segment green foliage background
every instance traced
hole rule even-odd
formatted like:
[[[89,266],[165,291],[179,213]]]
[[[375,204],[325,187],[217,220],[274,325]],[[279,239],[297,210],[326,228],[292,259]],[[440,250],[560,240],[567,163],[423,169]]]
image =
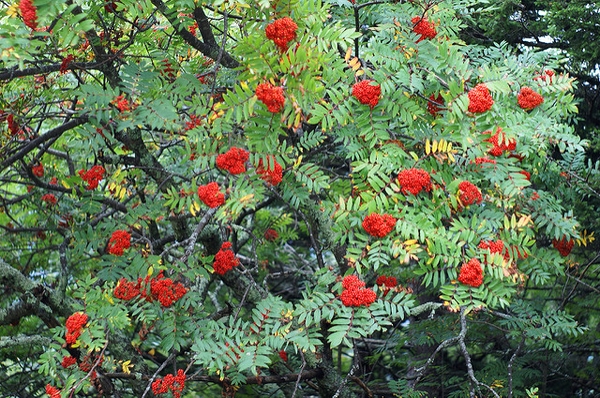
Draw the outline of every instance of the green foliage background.
[[[597,167],[585,154],[590,142],[574,134],[579,117],[575,94],[579,83],[566,70],[562,53],[517,48],[505,42],[468,45],[459,35],[471,22],[511,5],[472,1],[435,2],[263,1],[118,1],[113,4],[35,0],[39,30],[27,29],[13,4],[0,9],[0,63],[2,136],[0,281],[4,291],[0,313],[0,392],[17,396],[43,396],[47,383],[59,388],[63,395],[150,396],[152,381],[183,368],[187,377],[183,396],[433,396],[593,396],[597,370],[597,253],[589,249],[595,224],[581,226],[574,214],[575,203],[596,195]],[[186,286],[188,293],[172,307],[141,299],[122,301],[113,296],[119,279],[138,280],[161,272]],[[342,276],[356,274],[378,295],[371,306],[345,307],[340,300]],[[264,35],[265,25],[287,15],[298,24],[297,37],[283,53]],[[431,174],[433,191],[416,195],[403,194],[396,175],[415,166]],[[215,167],[215,157],[235,146],[251,152],[246,172],[235,176]],[[255,95],[256,86],[265,81],[284,88],[286,101],[282,112],[271,114]],[[489,132],[500,128],[517,143],[517,151],[494,158],[495,164],[475,161],[489,154]],[[361,226],[365,215],[388,213],[399,219],[391,233],[383,238],[372,238]],[[495,102],[491,109],[479,115],[468,112],[468,91],[480,82],[488,87]],[[241,265],[221,277],[212,271],[214,257],[224,241],[230,241]],[[351,96],[352,85],[365,78],[381,85],[382,97],[373,109]],[[462,264],[475,257],[483,264],[484,283],[476,289],[456,281]],[[65,345],[65,318],[80,310],[90,317],[75,347]],[[196,195],[198,186],[217,181],[228,198],[218,209],[209,209]],[[106,252],[111,233],[122,228],[132,233],[132,247],[121,257]],[[518,107],[516,95],[526,85],[544,96],[544,104],[528,112]],[[463,206],[457,187],[461,181],[472,181],[483,193],[484,203]],[[284,167],[283,181],[277,187],[264,182],[256,168],[274,160]],[[107,171],[98,189],[89,190],[77,171],[101,164]],[[434,22],[438,36],[421,42],[412,29],[415,15]],[[572,254],[563,258],[551,243],[564,237],[578,241]],[[60,367],[66,355],[93,362],[92,370]],[[479,242],[502,239],[509,255],[491,255]],[[374,283],[379,275],[395,276],[400,285],[388,292]],[[442,96],[443,109],[438,116],[428,113],[429,97]],[[126,98],[132,109],[118,110],[116,97]],[[266,240],[263,233],[271,228],[279,232],[276,241]],[[53,207],[40,198],[50,192],[59,200]],[[19,124],[18,134],[8,129],[8,114]],[[31,171],[37,163],[45,165],[42,178]],[[539,80],[546,70],[557,71],[552,80]],[[481,27],[495,33],[494,19]]]

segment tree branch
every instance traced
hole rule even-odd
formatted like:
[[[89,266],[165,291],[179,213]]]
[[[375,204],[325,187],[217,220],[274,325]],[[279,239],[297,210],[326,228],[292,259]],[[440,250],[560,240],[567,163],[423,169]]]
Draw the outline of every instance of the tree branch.
[[[218,60],[221,49],[216,43],[207,43],[199,40],[181,25],[174,13],[170,11],[166,5],[160,0],[151,0],[152,4],[164,15],[174,28],[177,34],[185,40],[191,46],[206,56],[214,60]],[[228,53],[223,51],[223,56],[221,62],[222,65],[228,68],[235,68],[239,66],[239,62]],[[201,19],[198,23],[200,31],[204,39],[208,37],[209,41],[212,35],[207,33],[207,30],[212,29],[207,19]],[[201,26],[201,22],[206,22],[207,26]],[[196,9],[194,12],[194,16],[196,16]]]

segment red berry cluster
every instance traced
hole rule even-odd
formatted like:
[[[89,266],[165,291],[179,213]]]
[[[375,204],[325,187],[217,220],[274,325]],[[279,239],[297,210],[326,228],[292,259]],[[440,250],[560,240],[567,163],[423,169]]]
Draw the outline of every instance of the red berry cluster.
[[[506,137],[503,132],[501,127],[498,127],[495,134],[489,138],[484,141],[489,142],[494,146],[487,152],[493,156],[500,156],[506,151],[515,151],[517,143],[515,139],[510,139],[506,143]],[[489,130],[482,134],[492,134]]]
[[[279,237],[278,233],[275,229],[269,228],[264,233],[264,238],[268,241],[272,241],[270,242],[277,240]]]
[[[517,96],[518,105],[525,110],[531,110],[542,104],[544,100],[543,96],[535,91],[529,87],[522,87],[520,91]]]
[[[45,391],[49,398],[61,398],[61,394],[60,390],[56,388],[49,384],[47,384],[45,388]]]
[[[352,95],[362,104],[369,105],[372,110],[378,103],[381,93],[381,89],[380,85],[375,85],[371,84],[374,80],[363,80],[353,85],[352,90]]]
[[[74,56],[71,54],[69,54],[69,55],[63,58],[61,62],[61,65],[59,70],[60,74],[63,74],[67,72],[68,70],[69,64],[74,60]]]
[[[497,163],[496,160],[488,158],[489,157],[478,157],[475,159],[475,163],[479,165],[486,163],[495,164]]]
[[[482,195],[479,189],[475,185],[468,181],[464,181],[459,184],[459,197],[462,205],[467,206],[476,203],[478,204],[482,202]]]
[[[526,179],[526,180],[530,181],[531,177],[531,173],[530,173],[527,171],[523,170],[519,172],[519,173],[524,175]]]
[[[260,159],[256,169],[257,174],[259,174],[263,180],[270,184],[274,186],[278,185],[282,180],[283,170],[282,166],[277,162],[273,156],[269,156],[266,167],[264,166],[263,159]],[[271,161],[273,165],[272,170],[270,167]]]
[[[285,362],[289,361],[288,360],[288,356],[285,350],[284,351],[283,349],[278,352],[279,357]]]
[[[20,0],[19,4],[19,8],[25,25],[32,29],[37,29],[37,9],[31,0]]]
[[[415,33],[420,35],[420,38],[416,41],[419,42],[425,39],[433,39],[437,34],[434,23],[429,21],[425,18],[421,18],[420,16],[416,16],[411,19],[411,21],[414,25],[412,30]]]
[[[375,292],[371,289],[364,288],[365,283],[359,279],[356,275],[350,275],[343,278],[342,285],[344,290],[343,290],[340,298],[344,306],[351,307],[358,307],[363,305],[368,306],[374,302],[376,298]]]
[[[213,266],[214,271],[219,275],[223,275],[229,271],[233,268],[239,265],[239,261],[232,250],[232,246],[231,242],[224,242],[219,250],[215,256]]]
[[[43,177],[44,173],[44,167],[42,163],[38,163],[38,164],[32,167],[32,173],[37,177]]]
[[[560,241],[556,239],[553,239],[552,243],[554,247],[558,250],[560,254],[564,257],[568,256],[573,248],[575,243],[573,239],[567,240],[567,238],[563,237]]]
[[[66,332],[65,339],[66,343],[70,345],[74,344],[81,334],[83,328],[88,321],[88,317],[85,313],[80,312],[72,314],[67,320],[65,324],[66,328]]]
[[[54,194],[50,193],[46,194],[44,194],[41,198],[42,201],[50,205],[54,205],[57,203],[57,199]]]
[[[429,98],[429,100],[427,106],[428,111],[432,116],[436,117],[443,108],[444,101],[442,96],[439,93],[438,95],[432,94]]]
[[[266,83],[262,83],[257,86],[255,93],[258,99],[266,105],[269,112],[273,113],[277,113],[281,111],[284,107],[285,99],[283,92],[283,87],[275,86],[268,82]]]
[[[395,277],[391,276],[380,275],[376,280],[376,284],[381,287],[383,288],[384,296],[388,294],[389,291],[397,286],[397,281]]]
[[[534,76],[534,80],[543,81],[551,84],[554,76],[555,76],[555,72],[551,70],[545,70],[544,73],[535,77]]]
[[[432,188],[432,185],[429,173],[422,169],[413,168],[409,169],[403,170],[398,174],[397,180],[401,187],[402,193],[406,194],[408,192],[414,195],[418,194],[422,191],[430,192]]]
[[[119,256],[123,255],[125,249],[128,249],[131,245],[131,235],[127,231],[123,230],[118,230],[114,232],[109,240],[107,249],[108,253]]]
[[[121,112],[128,111],[132,110],[132,107],[130,103],[123,95],[119,95],[112,101],[110,102]]]
[[[12,135],[16,135],[20,132],[20,128],[17,122],[14,121],[14,116],[13,114],[9,114],[6,118],[9,130]]]
[[[382,238],[384,237],[392,231],[396,223],[397,219],[390,215],[386,214],[381,215],[376,213],[372,213],[364,218],[362,225],[363,229],[370,235],[375,237]]]
[[[87,171],[83,169],[78,172],[79,176],[88,184],[85,190],[92,190],[98,187],[98,184],[104,177],[105,170],[103,166],[99,165],[94,165],[91,169],[87,170]]]
[[[148,302],[157,301],[164,307],[170,307],[188,292],[184,285],[178,282],[174,282],[171,278],[164,277],[164,271],[160,271],[158,275],[154,278],[146,277],[143,281],[140,277],[136,282],[129,281],[125,278],[121,278],[118,283],[113,292],[115,298],[127,301],[131,300],[139,296],[143,298]],[[150,287],[150,294],[147,293],[148,287]]]
[[[164,271],[160,271],[158,275],[150,280],[150,287],[151,297],[159,301],[163,307],[169,307],[181,298],[187,293],[187,289],[179,282],[175,282],[170,278],[164,278]]]
[[[499,239],[495,241],[481,241],[478,246],[481,249],[488,250],[492,254],[499,254],[503,256],[505,260],[509,261],[510,257],[510,253],[505,248],[505,243]]]
[[[190,121],[187,121],[185,126],[184,131],[187,131],[192,129],[202,124],[202,119],[196,115],[192,114],[190,116]]]
[[[164,394],[169,392],[170,389],[174,398],[180,398],[184,388],[185,388],[185,384],[186,376],[183,370],[179,369],[177,372],[177,375],[169,374],[161,379],[159,378],[154,381],[151,386],[154,395]]]
[[[73,358],[75,357],[68,355],[70,356],[64,356],[61,362],[61,366],[66,369],[67,368],[76,364],[77,362],[76,358]]]
[[[285,17],[280,19],[276,20],[268,25],[265,30],[266,37],[274,42],[278,46],[281,51],[287,51],[289,42],[296,38],[296,31],[298,28],[297,24],[289,17]]]
[[[466,285],[474,287],[478,287],[482,284],[483,280],[483,270],[481,264],[479,260],[474,258],[463,264],[459,272],[458,281]]]
[[[164,59],[160,62],[162,63],[161,68],[162,66],[161,75],[165,76],[169,79],[175,79],[176,77],[175,71],[171,63],[168,59]]]
[[[194,23],[188,27],[188,31],[193,35],[195,36],[198,28],[198,24],[195,20]]]
[[[209,183],[198,187],[197,192],[199,197],[201,201],[211,208],[215,208],[225,203],[225,195],[220,190],[218,183],[214,182]]]
[[[484,83],[480,83],[468,92],[469,105],[468,106],[468,111],[472,113],[482,113],[490,110],[494,102],[488,88]]]
[[[397,280],[394,276],[390,276],[380,275],[376,280],[376,284],[379,286],[384,286],[388,288],[393,288],[397,286]]]
[[[235,175],[243,173],[247,170],[245,164],[249,157],[249,152],[243,149],[235,147],[231,147],[227,152],[223,154],[219,154],[216,159],[216,163],[217,167],[223,170],[226,170]]]

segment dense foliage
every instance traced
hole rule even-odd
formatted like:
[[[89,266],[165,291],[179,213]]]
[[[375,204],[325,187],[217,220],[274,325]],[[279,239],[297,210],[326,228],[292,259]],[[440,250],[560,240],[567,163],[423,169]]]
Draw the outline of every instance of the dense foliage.
[[[560,68],[562,58],[549,52],[517,51],[505,43],[489,46],[467,45],[457,36],[464,25],[462,12],[478,5],[475,1],[432,2],[279,0],[145,1],[118,0],[106,2],[24,0],[0,10],[1,151],[0,186],[1,213],[0,300],[0,392],[17,396],[311,396],[336,397],[369,396],[592,396],[599,358],[561,354],[563,348],[587,347],[598,313],[582,311],[572,299],[598,289],[580,280],[598,265],[580,262],[582,247],[593,241],[565,205],[589,186],[564,182],[579,177],[578,169],[564,169],[564,161],[584,165],[586,142],[573,133],[577,112],[573,91],[577,82]]]

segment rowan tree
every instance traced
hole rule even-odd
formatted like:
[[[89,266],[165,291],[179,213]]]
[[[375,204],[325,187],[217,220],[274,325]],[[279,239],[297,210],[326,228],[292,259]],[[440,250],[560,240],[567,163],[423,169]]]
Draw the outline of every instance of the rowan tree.
[[[517,53],[505,44],[487,48],[464,44],[457,36],[463,24],[456,14],[472,2],[239,1],[130,1],[88,2],[24,0],[2,10],[0,18],[2,102],[1,225],[3,238],[0,277],[4,291],[0,319],[2,362],[0,389],[18,396],[254,396],[268,394],[275,396],[534,396],[537,388],[553,389],[540,381],[536,355],[559,351],[566,339],[581,336],[587,329],[562,307],[540,299],[535,290],[569,276],[573,248],[587,242],[570,210],[562,206],[554,187],[563,170],[548,160],[556,150],[569,157],[583,154],[586,143],[573,134],[575,80],[567,74],[551,73],[561,60],[545,52]],[[573,394],[590,391],[584,386],[572,386]],[[518,96],[527,87],[527,105]]]

